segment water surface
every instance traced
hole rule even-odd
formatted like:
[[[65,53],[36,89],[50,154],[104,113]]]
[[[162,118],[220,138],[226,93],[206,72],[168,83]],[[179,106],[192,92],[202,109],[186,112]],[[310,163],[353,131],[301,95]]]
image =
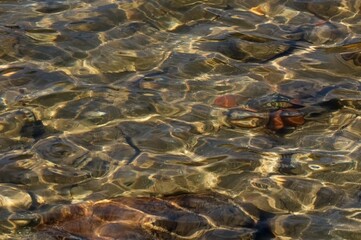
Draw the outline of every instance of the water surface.
[[[358,239],[361,233],[361,170],[360,166],[361,106],[361,18],[361,0],[203,0],[89,0],[59,1],[1,0],[0,6],[0,239],[272,239]]]

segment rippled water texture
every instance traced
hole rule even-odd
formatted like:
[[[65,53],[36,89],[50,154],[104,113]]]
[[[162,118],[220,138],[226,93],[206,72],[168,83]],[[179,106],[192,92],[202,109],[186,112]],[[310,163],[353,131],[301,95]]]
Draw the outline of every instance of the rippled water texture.
[[[1,0],[0,5],[0,239],[85,239],[98,240],[121,239],[308,239],[361,239],[361,115],[361,0],[132,0]]]

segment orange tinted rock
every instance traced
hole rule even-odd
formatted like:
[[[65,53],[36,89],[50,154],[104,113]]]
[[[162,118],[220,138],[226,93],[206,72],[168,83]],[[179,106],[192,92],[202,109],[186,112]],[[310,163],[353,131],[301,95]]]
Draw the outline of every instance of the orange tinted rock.
[[[231,108],[239,105],[240,97],[236,95],[225,95],[217,97],[214,101],[214,105],[218,106],[219,107],[227,108]]]
[[[296,127],[297,126],[303,125],[305,122],[305,120],[303,116],[296,116],[292,117],[288,117],[284,119],[286,120],[284,120],[287,125]]]
[[[284,124],[282,118],[281,119],[281,114],[282,110],[280,110],[270,113],[270,120],[268,126],[269,129],[274,130],[279,130],[283,128],[284,128]]]
[[[289,127],[296,127],[304,124],[305,120],[302,113],[294,109],[283,109],[270,113],[270,120],[268,124],[268,128],[272,130],[278,130]]]

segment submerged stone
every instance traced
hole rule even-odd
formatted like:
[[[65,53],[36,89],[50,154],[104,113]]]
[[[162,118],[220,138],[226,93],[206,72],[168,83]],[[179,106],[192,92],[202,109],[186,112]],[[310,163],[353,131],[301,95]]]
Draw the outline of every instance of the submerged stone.
[[[235,203],[224,197],[215,195],[201,194],[192,194],[161,198],[139,197],[134,198],[126,197],[122,197],[109,200],[94,201],[77,204],[60,206],[54,208],[40,214],[41,219],[38,229],[40,234],[46,234],[50,236],[59,236],[63,237],[70,236],[93,239],[170,239],[186,238],[207,239],[216,239],[215,237],[223,236],[231,239],[235,239],[240,236],[250,238],[258,231],[254,219],[258,218],[254,211],[248,212],[250,209],[248,205],[240,202]]]

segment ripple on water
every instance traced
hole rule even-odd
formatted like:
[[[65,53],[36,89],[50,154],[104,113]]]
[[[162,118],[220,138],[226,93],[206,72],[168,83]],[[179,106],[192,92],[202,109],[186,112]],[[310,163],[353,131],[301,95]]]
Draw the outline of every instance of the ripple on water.
[[[107,42],[90,52],[91,56],[90,63],[94,66],[99,69],[99,71],[104,73],[111,72],[143,71],[153,69],[162,63],[166,59],[167,55],[166,50],[161,46],[159,42],[153,43],[154,40],[146,36],[139,34],[127,39],[115,40]],[[136,49],[141,45],[147,47],[141,50]],[[114,49],[120,49],[115,52]]]
[[[3,0],[0,4],[0,229],[3,238],[14,239],[223,239],[358,239],[360,218],[360,101],[360,1],[306,0],[282,1],[210,0],[206,1],[176,0],[101,1],[97,0],[57,1]],[[249,127],[252,120],[261,119],[259,126]]]
[[[67,165],[75,167],[83,161],[87,156],[89,154],[87,150],[79,146],[67,139],[61,138],[51,137],[42,140],[38,142],[34,145],[34,150],[40,158],[60,165]]]

